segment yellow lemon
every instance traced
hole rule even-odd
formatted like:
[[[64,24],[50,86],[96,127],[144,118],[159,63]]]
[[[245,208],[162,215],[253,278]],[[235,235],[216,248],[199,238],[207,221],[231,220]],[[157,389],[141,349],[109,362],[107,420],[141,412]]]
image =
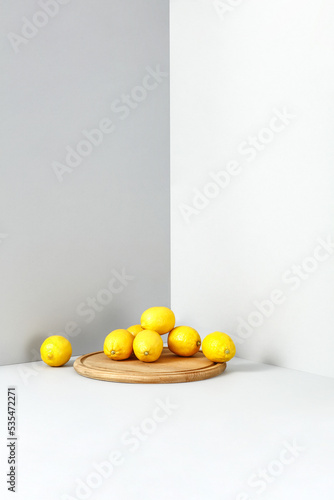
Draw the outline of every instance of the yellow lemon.
[[[202,350],[204,355],[210,360],[216,362],[226,362],[233,358],[236,352],[235,345],[233,341],[226,333],[220,332],[213,332],[205,337],[202,343]]]
[[[139,360],[146,362],[152,362],[157,360],[160,356],[162,352],[163,348],[163,342],[161,336],[157,332],[150,330],[145,330],[138,333],[135,338],[133,343],[133,347],[134,353]]]
[[[171,351],[176,354],[182,356],[191,356],[200,350],[201,340],[200,336],[196,330],[190,327],[186,326],[180,326],[175,328],[169,333],[168,338],[168,346]]]
[[[116,329],[107,335],[104,342],[104,353],[110,358],[114,360],[123,360],[129,358],[132,353],[134,336],[127,330],[123,329]]]
[[[165,307],[152,307],[143,312],[141,319],[141,325],[143,329],[148,330],[153,330],[161,335],[169,332],[174,328],[175,324],[175,316],[173,312],[169,308]]]
[[[143,327],[142,329],[141,325],[137,324],[138,325],[133,325],[126,329],[135,336],[140,332],[143,331]]]
[[[47,338],[41,345],[40,350],[41,357],[44,362],[50,366],[61,366],[68,362],[72,354],[72,349],[71,344],[68,339],[62,336],[55,335]]]

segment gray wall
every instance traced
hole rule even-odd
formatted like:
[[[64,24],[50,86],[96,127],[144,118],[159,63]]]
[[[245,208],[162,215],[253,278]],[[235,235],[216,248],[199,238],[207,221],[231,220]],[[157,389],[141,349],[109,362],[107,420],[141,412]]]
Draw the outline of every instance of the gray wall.
[[[1,56],[2,106],[0,213],[0,331],[1,337],[0,364],[34,360],[43,338],[51,334],[62,334],[71,339],[74,355],[101,349],[105,335],[115,328],[126,327],[139,321],[141,312],[150,305],[170,305],[169,228],[169,31],[168,0],[112,0],[104,1],[82,0],[53,4],[53,11],[32,0],[7,4],[1,27],[4,42]],[[86,132],[99,128],[88,140]]]

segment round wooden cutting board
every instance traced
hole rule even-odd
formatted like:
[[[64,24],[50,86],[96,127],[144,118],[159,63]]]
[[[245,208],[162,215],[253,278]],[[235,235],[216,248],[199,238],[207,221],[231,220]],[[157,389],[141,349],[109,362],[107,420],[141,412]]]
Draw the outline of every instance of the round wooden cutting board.
[[[210,378],[220,374],[226,369],[226,363],[217,363],[209,361],[200,351],[191,357],[180,357],[175,355],[165,346],[161,356],[156,362],[150,363],[141,362],[133,354],[129,359],[120,361],[111,360],[101,351],[83,355],[76,359],[73,365],[75,370],[81,375],[87,377],[100,380],[129,383],[164,383],[187,382],[202,380]]]

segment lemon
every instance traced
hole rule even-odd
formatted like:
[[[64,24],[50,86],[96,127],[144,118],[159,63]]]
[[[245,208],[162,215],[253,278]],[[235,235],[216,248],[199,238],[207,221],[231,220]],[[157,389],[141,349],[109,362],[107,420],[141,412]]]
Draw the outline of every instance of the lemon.
[[[123,329],[116,329],[107,335],[104,342],[104,353],[110,358],[114,360],[123,360],[129,358],[132,353],[134,336],[127,330]]]
[[[138,325],[133,325],[126,329],[135,336],[140,332],[143,331],[143,327],[142,329],[141,325],[137,324]]]
[[[141,319],[141,325],[143,329],[148,330],[153,330],[161,335],[169,332],[174,328],[175,324],[175,316],[173,312],[169,308],[165,307],[152,307],[143,312]]]
[[[41,357],[44,362],[50,366],[61,366],[68,362],[72,354],[72,349],[71,344],[68,339],[63,336],[55,335],[49,337],[45,339],[40,348]]]
[[[133,342],[133,347],[134,353],[139,360],[146,362],[152,362],[157,360],[160,356],[162,352],[163,348],[163,341],[161,337],[157,332],[150,330],[145,330],[138,333],[135,338]]]
[[[200,336],[196,330],[190,327],[186,326],[180,326],[175,328],[169,333],[168,338],[168,346],[171,351],[176,354],[182,356],[191,356],[200,350],[201,340]]]
[[[202,343],[202,350],[204,355],[210,360],[216,362],[226,362],[233,358],[236,352],[235,345],[233,341],[226,333],[220,332],[213,332],[205,337]]]

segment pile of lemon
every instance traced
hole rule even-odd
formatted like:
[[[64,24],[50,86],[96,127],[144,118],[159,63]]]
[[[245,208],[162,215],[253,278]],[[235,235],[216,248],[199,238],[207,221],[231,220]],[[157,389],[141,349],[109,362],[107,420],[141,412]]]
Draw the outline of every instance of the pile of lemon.
[[[163,342],[161,335],[168,333],[168,348],[176,355],[187,357],[197,354],[202,344],[202,352],[208,359],[214,362],[226,362],[234,357],[236,350],[233,340],[225,333],[216,331],[206,336],[202,342],[199,334],[194,328],[187,326],[181,326],[175,327],[175,316],[172,310],[166,307],[151,307],[142,314],[140,323],[125,329],[117,329],[108,334],[104,342],[104,352],[111,360],[124,360],[129,358],[133,353],[140,361],[147,362],[157,361],[163,352]],[[62,336],[52,336],[45,340],[41,347],[41,356],[44,361],[51,366],[61,366],[69,360],[72,354],[72,350],[70,342]]]

